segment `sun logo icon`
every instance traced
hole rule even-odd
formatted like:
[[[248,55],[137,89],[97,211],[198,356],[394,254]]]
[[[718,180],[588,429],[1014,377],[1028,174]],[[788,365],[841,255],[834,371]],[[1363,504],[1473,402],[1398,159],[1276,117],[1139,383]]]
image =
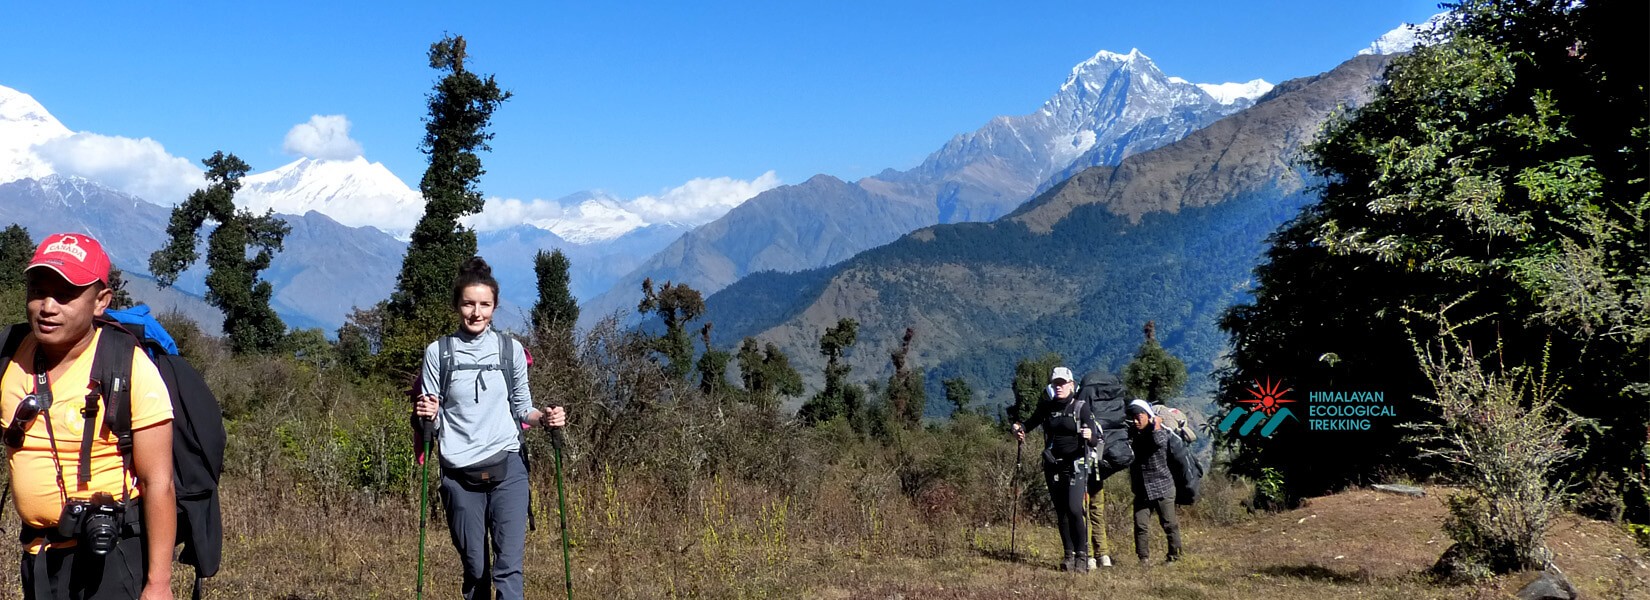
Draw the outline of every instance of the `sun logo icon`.
[[[1275,382],[1268,378],[1263,383],[1257,380],[1253,388],[1247,390],[1252,398],[1238,400],[1238,402],[1251,405],[1251,411],[1263,412],[1269,416],[1274,415],[1284,404],[1296,402],[1294,400],[1285,398],[1284,394],[1291,392],[1293,388],[1281,389],[1284,383],[1280,380]]]

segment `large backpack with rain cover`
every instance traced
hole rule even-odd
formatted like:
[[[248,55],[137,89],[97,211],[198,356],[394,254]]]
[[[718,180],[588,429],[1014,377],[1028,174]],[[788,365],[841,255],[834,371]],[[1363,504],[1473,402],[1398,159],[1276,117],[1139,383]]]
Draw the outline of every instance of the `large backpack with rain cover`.
[[[172,407],[174,487],[178,510],[177,541],[184,547],[177,561],[195,567],[194,599],[202,597],[202,579],[215,575],[221,566],[222,544],[221,502],[217,492],[227,438],[220,405],[198,371],[180,356],[175,341],[154,318],[146,305],[124,310],[108,310],[97,324],[101,331],[92,366],[93,379],[100,382],[130,381],[132,349],[140,346],[151,358],[168,390]],[[103,424],[114,434],[126,470],[133,470],[133,430],[129,389],[104,390]],[[8,366],[22,341],[30,331],[30,324],[22,323],[7,328],[0,346],[0,374]]]

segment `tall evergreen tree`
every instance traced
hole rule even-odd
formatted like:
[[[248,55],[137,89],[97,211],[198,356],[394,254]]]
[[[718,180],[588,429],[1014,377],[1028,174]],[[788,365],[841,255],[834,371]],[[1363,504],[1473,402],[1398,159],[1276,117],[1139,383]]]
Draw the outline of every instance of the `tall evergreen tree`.
[[[477,152],[488,150],[493,134],[488,129],[492,114],[512,94],[500,88],[492,75],[482,77],[466,69],[467,49],[463,36],[446,36],[431,45],[428,54],[429,67],[443,74],[428,97],[428,114],[421,150],[429,156],[429,165],[419,184],[426,210],[413,230],[397,283],[384,312],[384,340],[379,356],[382,367],[399,372],[410,372],[415,369],[428,342],[452,328],[450,291],[461,263],[476,254],[477,244],[474,232],[459,223],[459,218],[481,212],[485,201],[476,184],[485,172]]]
[[[108,286],[112,293],[111,303],[108,308],[117,310],[129,308],[134,305],[134,301],[126,287],[128,283],[125,278],[122,270],[111,265],[108,282]]]
[[[1014,404],[1008,407],[1006,417],[1009,422],[1023,422],[1031,416],[1037,405],[1045,395],[1045,391],[1052,371],[1063,363],[1063,357],[1057,353],[1047,353],[1039,357],[1021,359],[1016,365],[1015,374],[1010,386],[1014,394]]]
[[[700,333],[704,349],[697,364],[700,377],[699,386],[701,391],[707,395],[715,395],[724,393],[729,387],[727,380],[727,365],[733,357],[726,351],[715,349],[711,344],[712,323],[706,323],[701,329]]]
[[[1643,479],[1650,398],[1650,244],[1645,243],[1650,215],[1647,60],[1641,40],[1615,34],[1614,24],[1646,22],[1644,2],[1533,0],[1471,0],[1455,6],[1442,34],[1392,63],[1370,103],[1329,124],[1308,153],[1308,166],[1325,182],[1322,197],[1273,236],[1251,303],[1231,308],[1220,324],[1233,337],[1232,367],[1222,377],[1222,401],[1235,404],[1255,382],[1283,378],[1294,390],[1342,389],[1382,391],[1402,420],[1429,419],[1429,407],[1412,399],[1429,392],[1412,341],[1427,345],[1436,332],[1410,326],[1406,316],[1450,304],[1462,325],[1449,333],[1473,348],[1498,348],[1504,365],[1550,365],[1565,387],[1560,403],[1607,426],[1580,465],[1596,473],[1588,481]],[[1269,438],[1243,437],[1238,469],[1279,468],[1296,492],[1313,493],[1393,467],[1421,468],[1401,429],[1380,422],[1358,435],[1291,428]],[[1642,486],[1629,502],[1640,518],[1650,513]]]
[[[1184,363],[1161,346],[1156,339],[1154,322],[1148,321],[1144,328],[1145,340],[1137,350],[1134,359],[1124,368],[1124,382],[1129,394],[1133,397],[1145,398],[1152,403],[1161,403],[1178,396],[1184,389],[1188,375]]]
[[[20,287],[24,284],[23,272],[32,258],[36,245],[25,228],[13,223],[0,232],[0,288]]]
[[[770,342],[760,349],[755,338],[748,337],[743,340],[737,356],[742,382],[750,402],[763,411],[772,411],[778,409],[778,396],[797,396],[803,393],[804,387],[800,374],[790,365],[788,357],[777,345]]]
[[[845,353],[857,342],[858,322],[851,318],[843,318],[822,335],[819,344],[820,352],[828,359],[825,373],[825,387],[800,408],[798,415],[806,424],[815,424],[831,420],[839,416],[846,417],[857,429],[861,429],[858,421],[864,401],[864,390],[846,380],[852,368],[842,360]]]
[[[926,392],[923,385],[922,370],[912,370],[908,365],[908,357],[915,334],[914,328],[907,328],[898,349],[889,354],[894,370],[888,381],[886,390],[888,402],[894,417],[907,427],[913,427],[919,424],[926,406]]]
[[[559,248],[549,252],[540,250],[536,253],[534,263],[538,294],[538,299],[531,313],[533,325],[536,331],[565,331],[569,337],[579,316],[579,307],[570,289],[570,261]]]
[[[706,309],[701,293],[684,284],[674,284],[667,282],[655,291],[651,278],[646,278],[642,285],[644,296],[638,306],[638,312],[645,314],[653,313],[664,323],[666,330],[663,336],[653,341],[653,349],[666,357],[668,361],[666,372],[675,379],[685,379],[693,368],[693,350],[692,341],[686,330],[687,323],[698,318]]]
[[[269,304],[273,285],[257,279],[258,272],[267,269],[291,227],[268,211],[260,216],[234,206],[233,198],[250,167],[235,155],[219,152],[202,161],[206,168],[207,187],[194,192],[183,202],[173,208],[168,229],[168,244],[150,256],[150,270],[163,287],[173,284],[180,273],[199,259],[196,250],[200,230],[207,219],[218,224],[209,237],[206,261],[208,268],[206,301],[224,313],[223,329],[234,353],[267,353],[279,349],[285,335],[285,326]],[[248,250],[258,250],[251,258],[247,257]]]
[[[953,416],[969,413],[974,397],[974,391],[965,378],[956,377],[944,380],[943,384],[947,401],[954,407]]]

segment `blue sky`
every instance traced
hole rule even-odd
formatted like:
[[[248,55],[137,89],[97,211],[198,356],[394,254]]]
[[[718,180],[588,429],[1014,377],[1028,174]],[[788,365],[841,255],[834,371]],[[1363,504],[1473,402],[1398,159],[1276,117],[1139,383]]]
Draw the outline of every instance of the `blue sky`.
[[[1030,113],[1055,92],[1073,65],[1103,49],[1122,52],[1138,47],[1166,73],[1204,84],[1263,78],[1273,83],[1326,71],[1401,22],[1418,22],[1441,10],[1430,1],[1120,2],[717,2],[599,3],[390,2],[370,4],[336,1],[275,3],[7,2],[0,10],[0,84],[32,95],[72,130],[157,140],[173,155],[195,161],[219,149],[237,153],[260,172],[294,160],[282,143],[291,129],[315,115],[344,115],[368,160],[380,161],[415,188],[425,163],[419,151],[425,95],[436,75],[424,59],[428,46],[446,31],[467,37],[473,71],[492,74],[516,96],[497,112],[483,193],[507,198],[555,198],[581,190],[604,189],[627,198],[660,192],[696,178],[755,179],[770,171],[789,184],[822,172],[851,180],[888,168],[910,168],[952,136],[978,128],[993,116]]]

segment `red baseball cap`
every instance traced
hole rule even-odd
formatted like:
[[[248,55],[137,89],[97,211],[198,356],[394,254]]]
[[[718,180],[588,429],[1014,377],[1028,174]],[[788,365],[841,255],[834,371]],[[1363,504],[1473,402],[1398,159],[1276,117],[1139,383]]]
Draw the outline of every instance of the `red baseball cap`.
[[[38,267],[50,268],[74,286],[86,286],[98,281],[107,284],[111,266],[110,262],[100,243],[89,235],[78,233],[59,233],[48,236],[37,248],[31,261],[25,271]]]

